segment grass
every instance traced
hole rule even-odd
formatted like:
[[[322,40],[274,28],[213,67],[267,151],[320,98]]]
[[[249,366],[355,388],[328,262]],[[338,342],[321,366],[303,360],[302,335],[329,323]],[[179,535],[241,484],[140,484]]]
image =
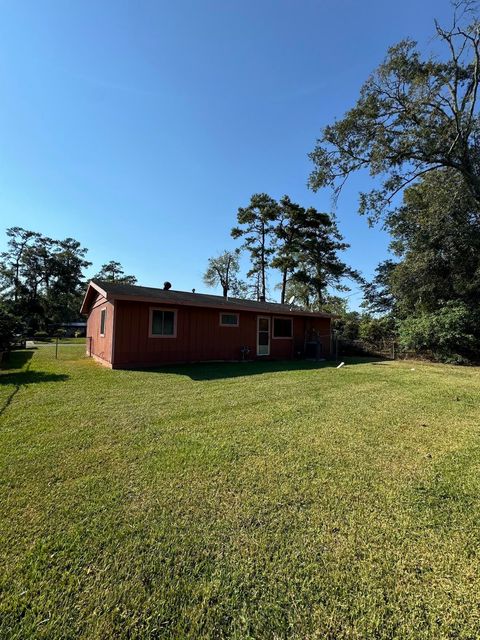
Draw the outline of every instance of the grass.
[[[0,372],[0,565],[0,638],[5,639],[221,639],[475,639],[480,637],[480,369],[415,363],[350,362],[342,369],[308,363],[275,363],[183,366],[161,371],[109,371],[84,358],[82,346],[61,350],[57,361],[51,348],[43,345],[36,350],[14,352],[9,369]]]

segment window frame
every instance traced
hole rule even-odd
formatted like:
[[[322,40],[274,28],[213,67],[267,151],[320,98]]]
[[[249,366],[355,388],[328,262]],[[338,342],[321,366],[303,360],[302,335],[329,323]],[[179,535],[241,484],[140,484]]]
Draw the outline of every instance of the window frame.
[[[177,337],[177,309],[172,308],[158,307],[149,307],[149,325],[148,338],[154,338],[169,339]],[[173,334],[155,334],[152,332],[153,328],[153,311],[173,312],[174,316],[173,326],[174,328]]]
[[[273,318],[272,337],[273,339],[282,340],[292,340],[293,338],[293,317],[275,316]],[[289,336],[279,336],[275,335],[275,320],[286,320],[290,321],[291,331],[291,335]]]
[[[100,311],[100,320],[99,333],[100,337],[105,337],[106,332],[107,312],[107,308],[105,305]],[[102,323],[103,325],[103,333],[102,330]],[[102,322],[102,318],[104,318],[103,323]]]
[[[234,328],[238,328],[239,326],[239,313],[233,312],[219,312],[219,326],[223,327]],[[223,316],[226,315],[235,316],[237,320],[236,324],[226,324],[222,322],[222,316]]]

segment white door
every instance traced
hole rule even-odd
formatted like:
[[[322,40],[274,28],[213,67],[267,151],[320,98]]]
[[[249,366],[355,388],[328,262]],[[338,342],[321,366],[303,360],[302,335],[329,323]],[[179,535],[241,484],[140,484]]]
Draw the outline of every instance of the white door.
[[[257,316],[257,356],[268,356],[270,353],[270,317]]]

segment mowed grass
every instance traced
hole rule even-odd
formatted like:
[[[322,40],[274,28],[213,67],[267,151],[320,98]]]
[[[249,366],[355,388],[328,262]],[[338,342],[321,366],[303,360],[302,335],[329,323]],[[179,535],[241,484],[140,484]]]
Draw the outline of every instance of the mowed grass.
[[[338,371],[331,365],[268,363],[182,366],[160,371],[108,371],[83,356],[84,346],[64,347],[55,361],[55,350],[48,346],[12,354],[11,368],[0,372],[0,565],[0,638],[5,639],[221,638],[364,639],[478,639],[480,633],[480,369],[427,364],[352,362]]]

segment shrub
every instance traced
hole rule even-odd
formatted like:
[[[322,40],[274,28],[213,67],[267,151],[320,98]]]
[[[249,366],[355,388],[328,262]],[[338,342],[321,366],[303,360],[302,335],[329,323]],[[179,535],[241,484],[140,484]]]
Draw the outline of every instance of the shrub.
[[[414,351],[420,355],[430,355],[441,361],[460,364],[480,357],[480,342],[477,328],[477,336],[475,330],[478,325],[478,320],[467,306],[461,303],[448,303],[441,310],[409,317],[400,323],[398,340],[400,347],[408,351]]]
[[[377,318],[369,316],[365,316],[361,321],[359,327],[359,338],[368,345],[374,346],[378,348],[382,348],[386,345],[390,345],[395,335],[395,325],[393,317],[388,315]]]
[[[25,326],[21,319],[14,315],[2,304],[0,306],[0,350],[8,349],[15,340],[15,336],[19,334],[24,334],[25,330]]]
[[[38,331],[37,330],[34,334],[34,338],[38,340],[48,340],[49,336],[47,332],[42,330]]]

